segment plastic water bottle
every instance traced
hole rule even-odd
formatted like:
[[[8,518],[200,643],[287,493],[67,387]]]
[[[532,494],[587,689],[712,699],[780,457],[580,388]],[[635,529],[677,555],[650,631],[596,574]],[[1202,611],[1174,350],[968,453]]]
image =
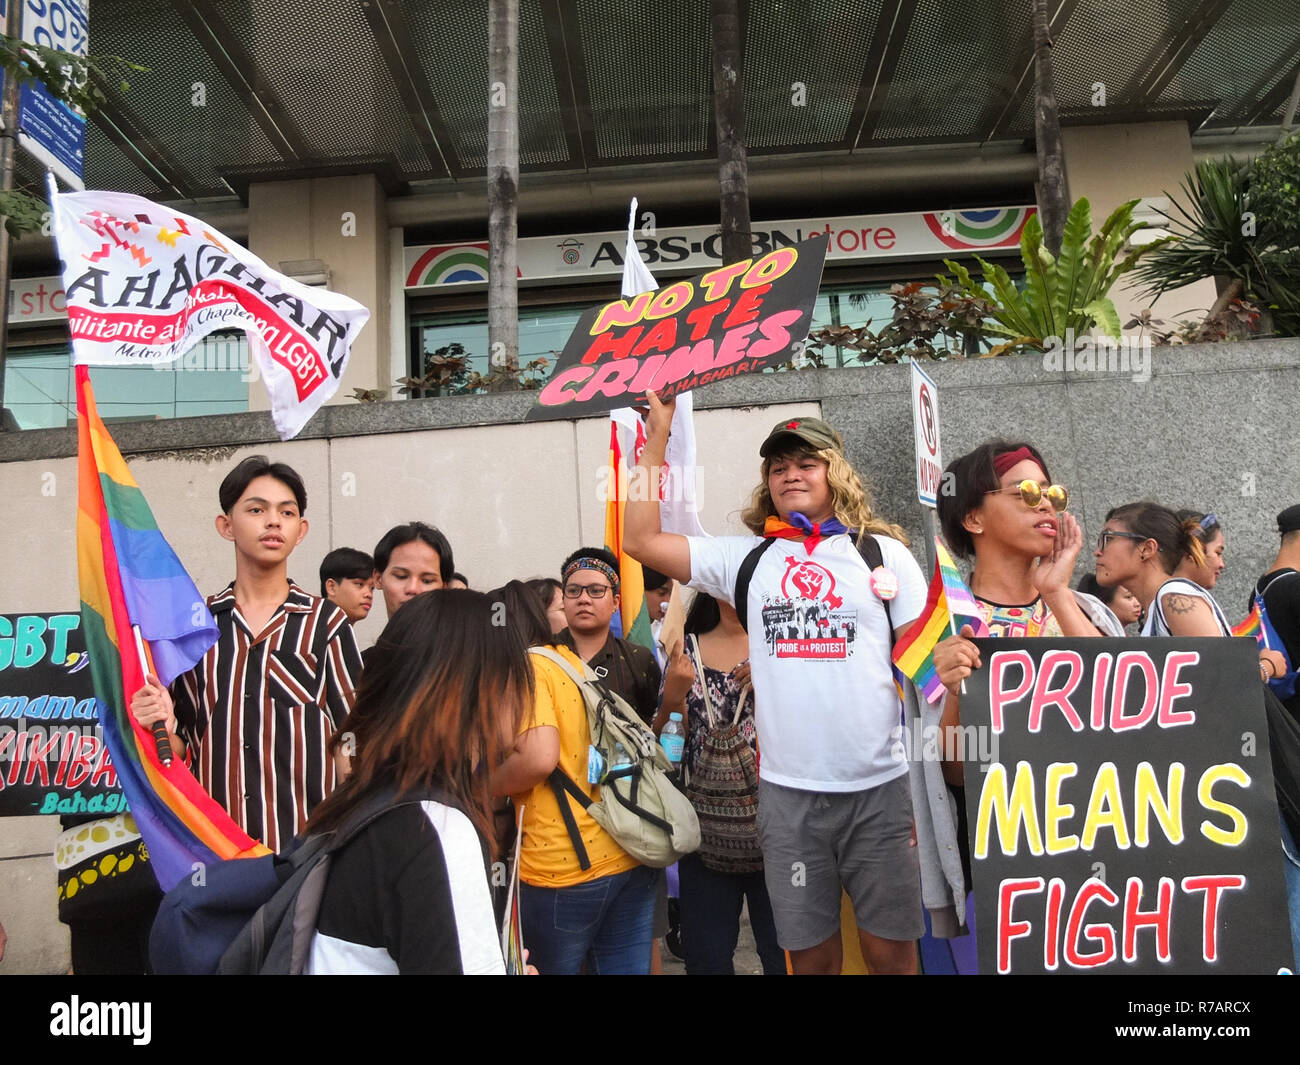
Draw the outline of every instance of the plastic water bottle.
[[[668,722],[661,731],[660,742],[674,770],[679,768],[683,757],[685,738],[685,734],[681,713],[672,712]]]

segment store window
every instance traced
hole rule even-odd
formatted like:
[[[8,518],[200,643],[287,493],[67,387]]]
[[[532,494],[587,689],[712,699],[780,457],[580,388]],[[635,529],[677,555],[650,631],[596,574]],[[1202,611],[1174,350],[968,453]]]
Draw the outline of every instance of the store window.
[[[256,367],[251,363],[246,338],[242,333],[211,334],[175,362],[154,368],[91,367],[91,378],[100,415],[106,422],[148,420],[243,412],[248,410],[249,381],[256,377]],[[19,346],[12,334],[6,358],[4,406],[20,429],[65,427],[76,423],[75,380],[68,343]]]

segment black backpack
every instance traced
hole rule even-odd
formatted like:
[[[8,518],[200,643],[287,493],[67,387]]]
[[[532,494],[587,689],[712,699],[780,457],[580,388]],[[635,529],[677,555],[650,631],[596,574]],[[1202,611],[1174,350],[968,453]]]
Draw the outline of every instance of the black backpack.
[[[279,974],[301,975],[305,970],[333,855],[343,849],[358,833],[391,809],[421,800],[413,797],[398,800],[390,788],[368,796],[334,832],[296,838],[288,850],[280,854],[222,861],[206,869],[202,878],[183,880],[165,895],[150,935],[150,961],[158,975]]]
[[[733,602],[741,625],[747,632],[747,595],[754,571],[762,555],[775,543],[777,538],[766,538],[763,542],[755,546],[742,562],[737,578]],[[883,565],[883,554],[875,536],[868,534],[856,546],[870,572]],[[890,611],[890,599],[881,599],[886,614],[891,650],[895,641],[894,628]]]

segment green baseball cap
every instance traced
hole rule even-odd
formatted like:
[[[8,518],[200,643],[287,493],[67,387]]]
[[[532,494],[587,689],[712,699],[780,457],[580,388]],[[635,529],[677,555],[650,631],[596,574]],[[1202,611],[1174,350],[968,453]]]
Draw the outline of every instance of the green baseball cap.
[[[798,417],[781,421],[775,425],[760,448],[760,456],[765,459],[775,452],[781,451],[797,441],[818,450],[832,449],[843,453],[843,441],[839,434],[827,423],[819,419],[808,417]]]

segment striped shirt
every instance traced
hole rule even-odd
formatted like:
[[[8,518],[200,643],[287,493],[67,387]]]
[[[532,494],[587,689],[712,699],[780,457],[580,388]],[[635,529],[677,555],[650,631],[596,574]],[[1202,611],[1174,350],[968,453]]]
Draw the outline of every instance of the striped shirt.
[[[327,743],[352,707],[361,664],[353,632],[342,609],[289,583],[288,596],[259,633],[253,633],[235,603],[234,584],[206,600],[219,628],[219,639],[198,665],[171,685],[179,734],[189,747],[191,766],[200,783],[244,831],[274,851],[282,850],[305,824],[314,807],[334,788],[334,762],[327,752]]]

